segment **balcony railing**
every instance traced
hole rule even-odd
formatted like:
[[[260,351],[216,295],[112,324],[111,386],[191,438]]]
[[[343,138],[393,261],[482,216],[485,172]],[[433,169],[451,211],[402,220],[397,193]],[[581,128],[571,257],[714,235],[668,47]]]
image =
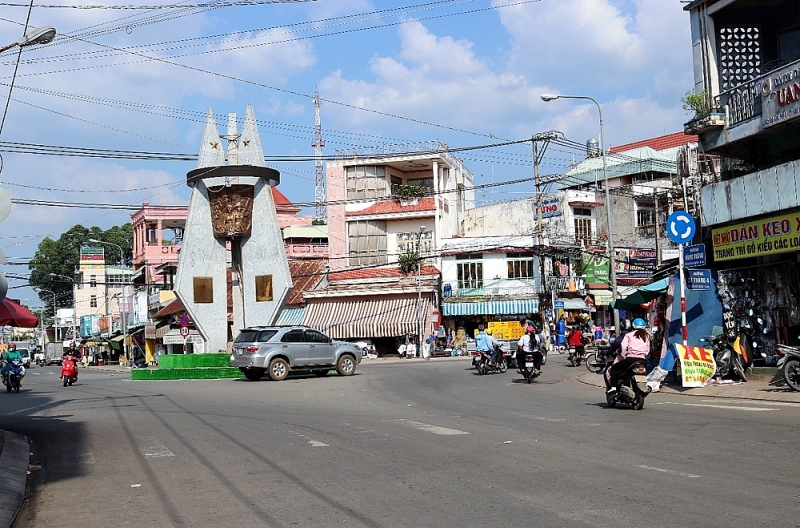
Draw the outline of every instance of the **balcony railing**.
[[[318,258],[327,256],[329,251],[329,244],[286,244],[285,247],[287,257],[294,258],[313,258],[311,257]]]
[[[585,287],[584,278],[580,276],[546,276],[546,283],[549,290],[553,290],[557,292],[567,292],[579,290],[583,290]]]
[[[453,288],[451,297],[482,297],[530,295],[538,294],[537,281],[534,279],[523,278],[519,279],[501,279],[485,280],[482,287],[474,288]]]

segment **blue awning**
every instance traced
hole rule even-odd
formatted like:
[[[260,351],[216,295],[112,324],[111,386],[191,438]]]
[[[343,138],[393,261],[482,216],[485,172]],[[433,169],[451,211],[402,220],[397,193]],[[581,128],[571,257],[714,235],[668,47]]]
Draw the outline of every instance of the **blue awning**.
[[[653,292],[664,293],[667,291],[669,285],[670,277],[666,277],[658,281],[636,288],[641,291]]]
[[[539,312],[538,299],[520,299],[518,300],[504,300],[477,302],[447,302],[442,305],[443,316],[474,315],[495,315],[499,314],[510,315],[521,315]]]
[[[284,308],[280,313],[275,324],[280,326],[301,325],[305,314],[305,307],[300,307],[298,308]]]

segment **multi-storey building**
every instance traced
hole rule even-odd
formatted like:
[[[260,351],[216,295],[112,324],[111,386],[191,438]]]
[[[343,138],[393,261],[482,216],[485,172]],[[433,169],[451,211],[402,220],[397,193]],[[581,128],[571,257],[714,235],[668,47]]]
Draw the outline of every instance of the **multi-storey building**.
[[[697,114],[685,126],[685,131],[698,134],[702,151],[720,156],[720,181],[704,187],[701,192],[702,230],[698,239],[706,243],[712,266],[719,271],[720,294],[725,299],[723,316],[727,329],[733,329],[734,315],[753,309],[765,321],[759,349],[772,359],[774,343],[797,343],[800,326],[796,308],[800,299],[796,278],[800,273],[800,147],[795,135],[800,131],[800,10],[794,0],[756,2],[740,0],[693,0],[685,8],[690,14],[695,81],[693,94],[686,98]]]
[[[403,153],[394,155],[391,150],[373,151],[337,152],[335,161],[327,163],[328,219],[330,282],[327,288],[304,295],[307,305],[304,323],[321,329],[338,338],[372,338],[380,352],[394,352],[399,341],[429,334],[441,324],[438,306],[439,270],[440,257],[436,252],[441,240],[459,235],[465,211],[474,205],[473,176],[448,150],[447,146],[435,142],[416,145],[399,145],[395,150]],[[351,308],[354,304],[360,306],[357,318]],[[417,266],[420,255],[424,260]]]

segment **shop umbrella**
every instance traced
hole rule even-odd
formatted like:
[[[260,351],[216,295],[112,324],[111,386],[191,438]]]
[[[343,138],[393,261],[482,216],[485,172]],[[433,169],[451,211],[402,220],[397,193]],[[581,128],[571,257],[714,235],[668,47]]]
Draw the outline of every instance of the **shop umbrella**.
[[[39,320],[36,316],[28,310],[17,303],[10,299],[6,298],[0,304],[0,326],[10,325],[15,327],[28,328],[34,328],[38,326]]]
[[[666,292],[669,284],[669,277],[658,281],[638,288],[637,291],[629,295],[623,299],[619,299],[611,303],[611,308],[619,310],[629,310],[639,307],[639,305],[647,303]]]

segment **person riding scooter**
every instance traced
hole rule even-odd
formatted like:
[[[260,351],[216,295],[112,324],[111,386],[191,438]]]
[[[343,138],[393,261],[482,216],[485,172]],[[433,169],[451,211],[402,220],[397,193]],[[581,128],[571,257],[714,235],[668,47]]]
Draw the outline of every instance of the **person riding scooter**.
[[[484,325],[480,324],[478,328],[479,331],[475,338],[476,347],[477,351],[487,354],[491,354],[491,358],[489,366],[494,368],[497,364],[500,345],[492,336],[492,329],[484,330]]]
[[[585,354],[583,333],[577,324],[571,328],[567,339],[570,349],[569,359],[572,366],[578,366],[580,360]]]
[[[536,329],[532,324],[526,327],[525,334],[521,337],[517,344],[517,351],[516,360],[519,368],[518,372],[527,375],[527,370],[525,366],[525,358],[529,353],[533,356],[535,372],[540,372],[543,356],[540,350],[540,344]]]
[[[650,337],[646,329],[646,323],[642,318],[638,318],[633,321],[633,331],[626,334],[623,338],[621,343],[619,355],[610,369],[610,385],[607,391],[609,394],[617,391],[617,386],[620,375],[628,369],[633,363],[646,359],[650,352]]]
[[[17,361],[22,362],[22,355],[18,352],[15,343],[10,343],[8,350],[4,353],[2,358],[4,362],[3,366],[0,369],[0,377],[1,375],[4,383],[5,383],[7,374],[10,370],[12,361],[16,360]],[[21,374],[24,376],[24,367]]]

